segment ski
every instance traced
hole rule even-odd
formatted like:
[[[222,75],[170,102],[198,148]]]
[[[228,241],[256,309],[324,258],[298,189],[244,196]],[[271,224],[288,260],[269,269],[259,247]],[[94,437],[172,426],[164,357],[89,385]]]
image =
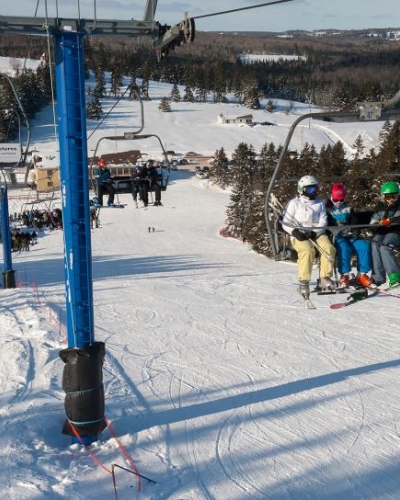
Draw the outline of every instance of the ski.
[[[360,289],[364,289],[365,287],[354,285],[350,284],[352,285],[345,287],[336,286],[335,288],[327,289],[322,289],[318,286],[317,286],[311,290],[311,293],[315,293],[318,295],[334,295],[341,294],[352,293]]]
[[[396,289],[394,288],[390,288],[388,289],[382,289],[378,290],[379,294],[380,294],[397,298],[400,298],[400,293],[392,293],[394,292],[392,291]],[[400,290],[398,291],[400,292]]]
[[[98,208],[125,208],[126,204],[115,204],[111,205],[107,205],[101,206]]]
[[[374,289],[368,294],[368,289],[364,288],[366,289],[361,289],[355,292],[350,294],[346,302],[335,303],[330,305],[330,309],[340,309],[351,305],[359,302],[373,297],[379,294],[380,291],[378,289]]]
[[[315,306],[310,299],[303,296],[304,300],[304,307],[307,309],[312,310],[317,308]]]
[[[115,204],[113,205],[103,205],[105,206],[97,205],[92,205],[92,207],[99,210],[101,209],[110,208],[110,209],[115,208],[125,208],[126,204]]]
[[[332,295],[348,293],[350,291],[345,288],[335,288],[333,289],[324,290],[320,289],[316,289],[311,292],[314,292],[318,294],[316,295]]]

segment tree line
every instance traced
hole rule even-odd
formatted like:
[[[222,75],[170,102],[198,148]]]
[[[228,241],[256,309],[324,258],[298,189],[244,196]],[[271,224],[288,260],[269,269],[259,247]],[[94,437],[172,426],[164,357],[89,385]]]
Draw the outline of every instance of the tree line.
[[[234,93],[237,99],[247,107],[258,108],[260,98],[279,98],[329,107],[334,110],[353,110],[356,103],[362,101],[380,101],[391,97],[400,87],[400,76],[397,70],[400,62],[400,42],[386,39],[384,30],[374,30],[374,37],[365,31],[344,31],[339,34],[327,33],[322,37],[300,32],[287,33],[282,37],[275,33],[197,33],[194,44],[182,45],[169,53],[168,57],[158,60],[151,41],[132,39],[121,37],[85,37],[84,42],[85,66],[87,76],[91,70],[96,76],[103,72],[112,73],[115,86],[122,75],[142,80],[142,97],[149,98],[145,83],[152,80],[185,86],[187,94],[193,94],[195,101],[203,102],[212,95],[214,102],[225,102],[229,93]],[[25,57],[38,58],[47,51],[47,40],[41,37],[16,35],[0,35],[0,54],[11,57]],[[269,54],[298,56],[295,60],[274,59],[250,64],[242,64],[239,53]],[[48,60],[54,60],[53,54],[48,55]]]

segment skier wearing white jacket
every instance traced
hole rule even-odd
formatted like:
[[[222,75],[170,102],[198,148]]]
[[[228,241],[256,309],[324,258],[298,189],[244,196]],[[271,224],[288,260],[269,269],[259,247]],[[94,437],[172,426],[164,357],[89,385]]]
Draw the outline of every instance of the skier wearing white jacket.
[[[309,282],[311,278],[312,267],[316,254],[317,246],[320,250],[320,279],[319,284],[321,289],[332,289],[334,284],[331,278],[333,273],[335,257],[335,249],[325,232],[327,227],[327,215],[325,203],[322,199],[317,197],[318,191],[318,181],[314,176],[306,175],[299,180],[297,188],[298,195],[288,202],[283,215],[282,228],[291,235],[292,245],[298,256],[298,266],[299,292],[308,298],[309,294]]]

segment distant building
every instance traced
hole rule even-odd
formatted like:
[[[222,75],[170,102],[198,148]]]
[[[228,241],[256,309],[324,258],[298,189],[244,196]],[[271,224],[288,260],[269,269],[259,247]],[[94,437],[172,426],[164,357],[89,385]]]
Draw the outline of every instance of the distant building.
[[[400,31],[391,31],[386,33],[386,38],[390,40],[394,40],[398,41],[400,38]]]
[[[253,119],[253,115],[251,114],[239,115],[226,115],[226,116],[221,113],[218,116],[217,122],[221,124],[248,124],[248,125],[252,124]]]
[[[37,192],[46,193],[55,191],[60,189],[60,177],[58,168],[51,168],[35,167],[31,173],[30,180],[33,185],[35,185]]]
[[[262,54],[244,53],[240,53],[237,57],[241,62],[244,65],[252,64],[257,63],[263,63],[277,61],[290,61],[302,59],[305,60],[307,59],[303,56],[297,55],[273,54]],[[289,37],[286,34],[285,37]]]

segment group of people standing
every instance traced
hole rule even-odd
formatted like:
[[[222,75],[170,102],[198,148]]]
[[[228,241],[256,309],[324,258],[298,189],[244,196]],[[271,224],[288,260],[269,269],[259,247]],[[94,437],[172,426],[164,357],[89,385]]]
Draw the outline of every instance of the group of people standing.
[[[388,280],[390,288],[400,286],[400,268],[396,254],[400,247],[400,187],[397,182],[389,181],[381,185],[381,196],[369,222],[368,231],[371,237],[367,239],[361,236],[359,228],[350,227],[356,223],[354,209],[346,202],[347,194],[346,187],[340,183],[335,183],[331,188],[329,199],[325,201],[318,196],[318,180],[309,174],[299,180],[297,188],[298,195],[290,200],[285,209],[282,224],[283,228],[291,237],[292,245],[298,256],[298,268],[299,290],[301,294],[308,297],[310,290],[309,285],[313,263],[317,252],[320,256],[320,268],[319,287],[323,290],[336,288],[332,278],[336,261],[340,276],[338,285],[345,288],[351,283],[352,254],[356,256],[357,274],[354,279],[355,284],[365,287],[378,287]],[[328,225],[331,238],[327,234]]]

